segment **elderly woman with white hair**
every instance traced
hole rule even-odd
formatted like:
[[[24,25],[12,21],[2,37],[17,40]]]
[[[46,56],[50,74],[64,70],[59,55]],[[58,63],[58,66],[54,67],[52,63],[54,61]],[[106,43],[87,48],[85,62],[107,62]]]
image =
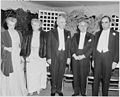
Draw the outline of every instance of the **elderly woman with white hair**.
[[[39,19],[34,18],[31,20],[31,24],[29,28],[29,33],[26,37],[25,42],[26,40],[25,45],[23,49],[24,55],[26,58],[27,63],[26,66],[27,83],[27,87],[29,94],[29,95],[33,95],[33,93],[37,92],[39,94],[41,90],[41,89],[45,89],[46,87],[47,73],[46,66],[47,64],[45,56],[46,58],[46,37],[45,39],[46,31],[45,33],[42,29],[41,31],[42,23]]]
[[[17,19],[14,17],[7,17],[6,20],[6,24],[7,30],[1,32],[1,61],[2,59],[1,66],[1,71],[0,69],[1,77],[1,86],[0,84],[1,90],[1,95],[6,96],[25,96],[27,95],[27,91],[25,82],[24,73],[24,64],[22,62],[22,57],[20,56],[21,46],[22,36],[20,32],[15,29],[16,27]]]

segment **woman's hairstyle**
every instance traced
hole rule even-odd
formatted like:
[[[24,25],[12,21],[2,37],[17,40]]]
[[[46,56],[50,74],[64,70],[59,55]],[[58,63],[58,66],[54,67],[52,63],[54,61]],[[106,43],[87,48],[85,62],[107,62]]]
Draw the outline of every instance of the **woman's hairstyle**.
[[[6,20],[7,24],[8,22],[12,22],[16,23],[17,21],[18,20],[14,17],[7,17]]]
[[[42,21],[41,21],[37,18],[32,18],[30,24],[29,22],[28,27],[31,35],[33,31],[32,26],[33,23],[42,23]],[[42,29],[42,27],[40,27],[39,30],[40,32]]]
[[[17,18],[15,17],[7,17],[5,20],[4,27],[7,31],[8,27],[7,24],[10,22],[12,22],[16,24],[17,24]],[[15,24],[15,28],[16,30],[16,26]]]
[[[33,23],[37,23],[41,24],[41,21],[39,19],[35,18],[34,17],[31,21],[31,26],[32,24]]]

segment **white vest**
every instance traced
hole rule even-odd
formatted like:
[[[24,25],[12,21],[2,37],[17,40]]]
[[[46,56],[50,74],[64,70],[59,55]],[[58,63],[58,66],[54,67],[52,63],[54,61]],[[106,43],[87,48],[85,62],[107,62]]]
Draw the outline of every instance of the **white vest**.
[[[81,31],[80,36],[78,49],[83,49],[85,38],[86,32],[82,33]]]
[[[108,48],[109,37],[110,29],[106,30],[103,30],[101,34],[98,42],[97,49],[99,52],[103,52],[101,51],[105,52],[109,51]]]
[[[64,33],[64,29],[59,29],[61,28],[57,27],[58,31],[59,41],[59,45],[58,50],[65,50],[65,44]]]

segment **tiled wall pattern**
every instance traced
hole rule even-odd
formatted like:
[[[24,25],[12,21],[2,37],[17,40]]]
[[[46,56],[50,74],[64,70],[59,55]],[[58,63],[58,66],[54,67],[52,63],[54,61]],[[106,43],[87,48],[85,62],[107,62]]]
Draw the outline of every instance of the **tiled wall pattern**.
[[[66,14],[63,12],[53,11],[43,10],[39,10],[39,15],[38,15],[40,20],[44,23],[43,24],[42,29],[47,32],[48,31],[54,28],[54,25],[56,20],[58,16],[58,15],[62,13],[62,14]]]
[[[65,12],[55,11],[43,10],[39,10],[39,15],[38,15],[40,20],[44,23],[43,24],[42,29],[47,32],[48,31],[54,28],[55,22],[57,18],[58,15],[62,13],[63,14],[65,14]],[[115,30],[120,32],[120,20],[118,16],[114,15],[111,16],[112,20],[111,27]]]
[[[111,27],[115,30],[120,32],[120,20],[118,16],[114,15],[112,15],[111,19],[112,17],[112,20]]]

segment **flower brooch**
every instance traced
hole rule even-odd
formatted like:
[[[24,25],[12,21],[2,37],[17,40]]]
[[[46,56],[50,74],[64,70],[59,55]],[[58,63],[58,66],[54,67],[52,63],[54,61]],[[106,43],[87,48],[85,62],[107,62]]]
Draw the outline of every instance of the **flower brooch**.
[[[117,34],[115,33],[111,33],[115,36]]]

